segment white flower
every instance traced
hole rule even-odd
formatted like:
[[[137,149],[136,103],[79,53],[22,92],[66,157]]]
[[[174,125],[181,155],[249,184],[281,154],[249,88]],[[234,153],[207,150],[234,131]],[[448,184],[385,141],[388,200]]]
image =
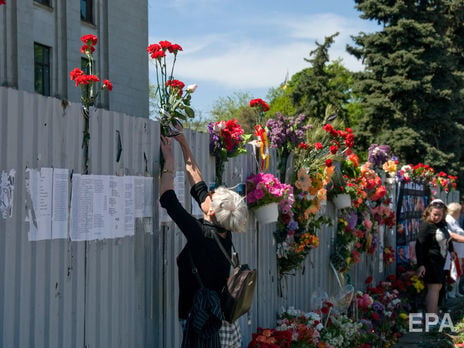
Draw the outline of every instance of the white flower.
[[[214,124],[213,129],[214,133],[219,134],[221,133],[221,130],[225,129],[225,122],[223,121],[219,122],[218,122]]]
[[[198,86],[197,84],[193,84],[188,86],[187,85],[186,91],[191,94],[194,93]]]

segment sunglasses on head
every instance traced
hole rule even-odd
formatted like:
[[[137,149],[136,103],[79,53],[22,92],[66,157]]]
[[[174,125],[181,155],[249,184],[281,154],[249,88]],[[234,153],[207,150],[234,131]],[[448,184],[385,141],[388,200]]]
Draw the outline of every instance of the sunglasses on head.
[[[440,202],[432,202],[430,205],[433,207],[444,207],[445,205],[444,203]]]

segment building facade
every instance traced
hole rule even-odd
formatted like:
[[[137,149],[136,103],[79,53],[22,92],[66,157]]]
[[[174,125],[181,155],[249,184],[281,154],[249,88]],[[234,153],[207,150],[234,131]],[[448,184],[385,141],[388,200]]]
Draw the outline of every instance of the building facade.
[[[81,68],[85,58],[80,51],[82,44],[80,39],[83,35],[92,34],[98,37],[95,54],[95,73],[102,79],[109,79],[114,86],[111,92],[103,91],[96,102],[97,107],[141,117],[148,117],[149,111],[148,93],[149,83],[147,46],[148,42],[148,2],[144,0],[129,1],[121,0],[7,0],[7,4],[0,7],[0,85],[56,98],[72,102],[80,102],[81,91],[69,77],[69,72],[77,67]]]

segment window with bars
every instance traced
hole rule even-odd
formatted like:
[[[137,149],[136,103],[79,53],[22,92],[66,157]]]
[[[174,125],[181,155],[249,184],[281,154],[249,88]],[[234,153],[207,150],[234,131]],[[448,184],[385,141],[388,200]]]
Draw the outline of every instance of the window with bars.
[[[50,96],[50,48],[46,46],[36,43],[34,43],[34,84],[35,92],[39,93],[46,96]]]
[[[93,0],[81,0],[80,2],[80,6],[81,20],[82,20],[89,23],[93,23]]]

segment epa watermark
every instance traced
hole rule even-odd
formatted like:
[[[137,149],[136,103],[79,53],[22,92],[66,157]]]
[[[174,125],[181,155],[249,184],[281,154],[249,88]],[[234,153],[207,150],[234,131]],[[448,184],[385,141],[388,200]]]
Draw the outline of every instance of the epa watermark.
[[[444,313],[443,317],[441,320],[437,314],[433,313],[409,313],[409,332],[428,332],[432,330],[441,332],[445,329],[450,329],[452,333],[455,331],[454,326],[449,313]]]

